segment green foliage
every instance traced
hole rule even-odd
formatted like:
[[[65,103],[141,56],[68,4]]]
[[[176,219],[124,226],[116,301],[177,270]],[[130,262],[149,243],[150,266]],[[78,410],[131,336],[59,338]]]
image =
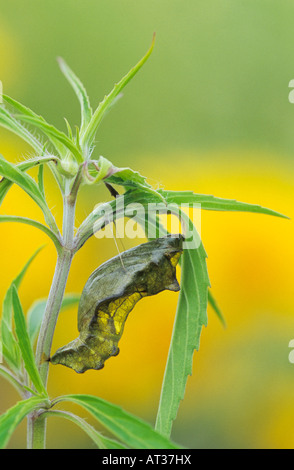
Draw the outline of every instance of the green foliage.
[[[111,221],[106,218],[102,205],[89,214],[75,232],[75,206],[80,185],[94,185],[105,183],[115,200],[109,201],[109,207],[113,209],[114,220],[125,217],[133,217],[146,229],[146,216],[141,212],[131,216],[126,209],[129,204],[140,204],[143,210],[151,203],[161,204],[165,210],[182,218],[187,226],[191,229],[191,222],[184,212],[175,210],[175,205],[197,204],[204,210],[250,212],[286,218],[283,214],[257,205],[184,191],[171,191],[153,188],[140,173],[130,168],[118,168],[103,156],[95,157],[95,138],[101,121],[120,96],[123,89],[137,73],[151,55],[154,45],[154,37],[151,46],[144,56],[113,88],[93,113],[85,87],[63,59],[59,59],[60,68],[78,98],[81,110],[81,126],[73,131],[66,119],[67,134],[51,125],[41,116],[15,100],[4,95],[4,104],[0,104],[0,124],[21,138],[30,145],[36,154],[33,158],[15,165],[0,157],[0,206],[13,184],[17,184],[41,209],[45,218],[45,223],[15,215],[0,215],[0,222],[17,222],[30,225],[43,231],[54,243],[58,257],[52,285],[48,299],[37,299],[25,315],[18,294],[19,285],[36,254],[32,257],[10,286],[4,299],[1,323],[1,337],[5,366],[0,366],[0,374],[15,387],[23,399],[0,417],[0,448],[5,447],[17,425],[27,416],[30,424],[30,439],[33,447],[45,446],[44,427],[34,428],[34,424],[53,415],[69,419],[87,433],[99,448],[111,449],[124,447],[170,449],[178,448],[170,439],[171,429],[181,401],[184,397],[187,380],[192,371],[193,352],[199,349],[202,328],[207,325],[207,306],[208,302],[224,324],[223,315],[209,289],[210,285],[206,263],[206,252],[195,227],[192,226],[195,244],[192,248],[184,249],[181,261],[181,288],[163,383],[155,428],[118,407],[95,396],[83,395],[70,395],[49,401],[46,389],[52,340],[58,315],[61,310],[77,304],[80,296],[72,294],[64,295],[68,275],[73,257],[95,231],[101,229]],[[44,165],[51,170],[62,196],[64,214],[62,231],[57,225],[46,200],[46,186],[44,180]],[[65,410],[52,410],[56,403],[70,401],[82,406],[120,442],[105,437],[83,419]],[[162,231],[158,218],[153,214],[147,222]],[[37,179],[33,179],[26,172],[39,164]],[[120,195],[116,187],[124,192]]]
[[[0,174],[5,178],[16,184],[28,194],[38,205],[41,209],[45,217],[46,221],[50,227],[54,232],[58,232],[58,230],[53,216],[47,204],[44,196],[41,192],[36,182],[29,175],[22,171],[16,166],[12,164],[7,161],[0,154]]]
[[[72,413],[65,411],[57,410],[46,412],[46,416],[62,417],[78,425],[90,438],[95,443],[98,448],[103,449],[125,449],[126,447],[122,444],[112,439],[107,438],[99,432],[84,419]]]
[[[222,312],[219,307],[216,300],[212,294],[210,290],[208,292],[208,301],[224,327],[226,327],[226,322]]]
[[[62,58],[59,58],[58,60],[60,68],[63,73],[72,87],[80,103],[81,111],[81,135],[89,124],[93,114],[89,100],[89,98],[83,85],[79,79],[70,68]]]
[[[3,304],[1,323],[2,352],[5,360],[12,370],[17,373],[20,371],[21,365],[21,352],[17,341],[14,335],[13,330],[12,314],[13,310],[13,299],[12,295],[13,289],[18,289],[24,277],[27,270],[32,262],[40,251],[42,247],[40,247],[32,256],[28,261],[9,287],[5,296]]]
[[[207,326],[207,312],[208,288],[210,285],[206,264],[206,252],[194,227],[194,233],[195,247],[184,250],[182,260],[181,288],[168,357],[165,371],[156,423],[156,429],[161,433],[167,436],[171,435],[172,423],[176,417],[180,402],[184,397],[185,389],[188,376],[192,374],[192,362],[194,349],[199,350],[201,330],[203,326]]]
[[[23,311],[18,295],[17,291],[15,286],[13,284],[12,291],[12,301],[14,313],[15,325],[15,330],[25,367],[34,386],[37,392],[41,394],[47,395],[44,385],[41,379],[36,365],[34,356],[29,337],[27,330],[26,323]]]
[[[140,449],[174,449],[178,447],[169,440],[154,430],[151,426],[142,420],[133,416],[117,406],[95,396],[87,395],[69,395],[59,398],[60,401],[70,401],[79,404],[84,408],[98,421],[108,430],[129,447]]]
[[[45,157],[35,157],[22,162],[15,166],[22,171],[26,171],[32,168],[37,165],[41,165],[39,166],[43,168],[43,164],[46,163],[53,162],[57,163],[58,159],[57,157],[52,156],[49,156]],[[5,178],[4,177],[1,181],[0,188],[0,205],[1,205],[8,191],[11,187],[13,185],[13,181]],[[43,192],[41,191],[43,195],[44,196]]]
[[[41,408],[44,403],[44,397],[31,397],[25,400],[19,402],[7,411],[7,412],[0,416],[0,448],[2,449],[6,447],[8,443],[10,438],[18,424],[30,413],[38,408]]]
[[[0,223],[7,222],[14,222],[32,226],[39,229],[40,230],[48,236],[53,242],[56,248],[57,252],[59,252],[61,248],[61,241],[58,235],[55,234],[50,228],[39,222],[35,220],[24,217],[8,215],[7,216],[3,215],[0,215]]]
[[[115,99],[116,99],[123,89],[129,82],[137,73],[147,60],[151,54],[154,46],[155,36],[154,37],[151,46],[143,58],[121,79],[99,105],[93,115],[82,137],[81,142],[81,146],[87,154],[92,147],[97,130],[105,114],[110,108],[114,103]]]
[[[11,131],[17,135],[29,144],[36,152],[40,153],[42,150],[42,144],[16,119],[2,106],[0,106],[0,125]]]
[[[178,204],[193,203],[200,204],[201,208],[205,210],[222,211],[244,212],[248,212],[275,216],[283,218],[288,218],[288,217],[276,211],[263,207],[259,205],[241,202],[229,199],[219,198],[209,195],[196,194],[190,191],[167,191],[159,190],[158,192],[164,197],[169,204],[175,203]]]

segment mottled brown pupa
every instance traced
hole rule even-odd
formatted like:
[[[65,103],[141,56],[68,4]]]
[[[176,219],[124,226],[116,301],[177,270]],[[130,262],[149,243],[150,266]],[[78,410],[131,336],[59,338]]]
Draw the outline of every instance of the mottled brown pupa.
[[[91,274],[82,292],[78,312],[78,329],[80,333],[78,338],[57,350],[50,360],[52,364],[61,364],[74,369],[77,373],[82,373],[89,369],[100,369],[104,367],[104,362],[112,356],[116,356],[119,352],[118,343],[123,333],[124,326],[128,315],[138,301],[144,297],[158,294],[164,290],[178,291],[180,287],[176,278],[176,267],[183,249],[183,237],[179,235],[169,235],[169,236],[157,239],[128,250],[104,263]]]

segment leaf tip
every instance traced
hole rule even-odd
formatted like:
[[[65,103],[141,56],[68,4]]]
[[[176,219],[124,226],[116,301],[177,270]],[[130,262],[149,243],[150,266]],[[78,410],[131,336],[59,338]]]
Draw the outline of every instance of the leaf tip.
[[[64,64],[65,64],[65,62],[63,58],[61,56],[57,56],[56,59],[58,63],[60,66]]]
[[[65,71],[67,67],[67,65],[65,61],[61,56],[57,56],[57,58],[56,59],[60,69],[63,72],[61,73],[65,73]]]
[[[149,49],[149,53],[151,53],[153,50],[155,44],[156,36],[156,32],[154,31],[152,36],[152,40],[151,45]]]

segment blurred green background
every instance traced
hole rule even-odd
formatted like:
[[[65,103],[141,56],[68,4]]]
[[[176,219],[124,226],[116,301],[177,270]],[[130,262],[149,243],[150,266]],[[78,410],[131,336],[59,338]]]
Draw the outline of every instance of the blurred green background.
[[[0,79],[5,93],[30,107],[54,124],[65,130],[64,116],[72,125],[79,124],[79,108],[73,93],[57,66],[56,57],[62,56],[85,84],[94,107],[123,75],[133,66],[149,47],[153,32],[157,33],[155,49],[149,61],[124,91],[124,96],[103,122],[98,133],[96,156],[102,155],[118,166],[129,166],[140,171],[156,187],[194,191],[264,205],[293,217],[293,195],[294,107],[288,100],[290,79],[294,79],[294,5],[292,1],[258,0],[184,0],[79,0],[0,0]],[[252,214],[236,214],[205,212],[202,217],[202,239],[208,255],[208,265],[213,292],[227,319],[226,331],[209,308],[209,327],[203,331],[200,352],[195,353],[193,375],[188,381],[185,400],[181,403],[172,438],[190,448],[292,448],[294,444],[294,366],[288,360],[289,342],[294,336],[293,293],[293,222]],[[119,356],[110,360],[101,372],[90,371],[81,376],[60,366],[52,367],[49,385],[51,396],[66,393],[95,393],[154,423],[177,299],[177,294],[164,293],[140,302],[127,322]],[[2,299],[12,279],[37,246],[48,240],[30,227],[0,224],[1,251],[0,292]],[[117,252],[113,241],[93,239],[76,255],[66,292],[81,292],[90,273],[103,261]],[[35,299],[48,294],[55,263],[54,249],[48,244],[34,263],[19,292],[26,310]],[[93,447],[86,436],[70,424],[50,419],[48,426],[48,448],[70,448]],[[41,217],[37,207],[17,189],[13,187],[1,209],[3,213]],[[0,129],[0,153],[14,163],[33,152],[19,139]],[[76,313],[74,309],[60,316],[53,345],[54,350],[77,335]],[[108,195],[101,189],[88,188],[81,193],[77,223]],[[17,396],[7,383],[0,381],[0,413],[13,405]],[[50,178],[46,193],[57,220],[61,222],[60,201]],[[11,448],[25,447],[25,423],[21,423],[10,444]]]

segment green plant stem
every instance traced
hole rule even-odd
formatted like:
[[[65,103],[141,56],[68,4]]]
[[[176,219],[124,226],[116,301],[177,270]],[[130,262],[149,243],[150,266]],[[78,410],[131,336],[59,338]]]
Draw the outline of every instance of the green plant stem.
[[[76,199],[70,198],[67,193],[64,197],[63,237],[63,246],[58,255],[55,271],[44,315],[39,334],[36,353],[36,360],[45,388],[47,384],[51,347],[54,333],[59,312],[61,307],[70,268],[74,253],[73,243],[74,237],[75,205]],[[28,439],[27,443],[29,448],[45,448],[46,421],[43,415],[42,419],[33,413],[28,416]]]
[[[41,377],[46,387],[47,381],[49,364],[48,360],[50,356],[52,341],[55,328],[63,297],[73,255],[71,251],[66,249],[63,249],[57,260],[55,271],[42,323],[38,340],[36,354],[36,359],[39,369]]]
[[[46,427],[46,421],[44,416],[38,416],[33,413],[28,416],[27,435],[27,449],[45,449]]]

